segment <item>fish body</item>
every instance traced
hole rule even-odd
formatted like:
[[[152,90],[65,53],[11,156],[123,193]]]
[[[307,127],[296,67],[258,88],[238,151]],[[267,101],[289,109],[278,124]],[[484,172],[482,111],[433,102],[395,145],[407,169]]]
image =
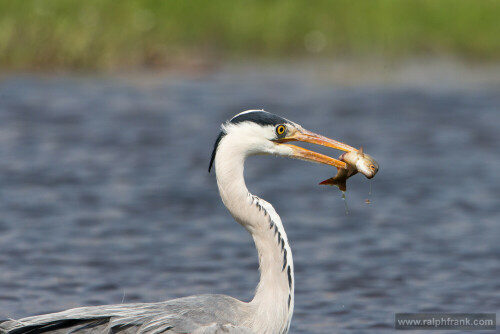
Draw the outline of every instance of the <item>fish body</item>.
[[[337,186],[341,191],[346,192],[346,180],[359,172],[369,179],[373,178],[378,171],[379,167],[378,163],[370,156],[364,153],[362,147],[357,151],[352,151],[342,154],[339,158],[339,160],[344,161],[348,168],[337,168],[337,174],[333,177],[321,182],[320,185],[326,185]]]
[[[348,165],[347,169],[337,167],[337,174],[333,177],[328,179],[321,182],[320,185],[324,185],[337,186],[341,191],[345,192],[346,190],[346,182],[348,178],[357,173],[357,170],[356,170]]]

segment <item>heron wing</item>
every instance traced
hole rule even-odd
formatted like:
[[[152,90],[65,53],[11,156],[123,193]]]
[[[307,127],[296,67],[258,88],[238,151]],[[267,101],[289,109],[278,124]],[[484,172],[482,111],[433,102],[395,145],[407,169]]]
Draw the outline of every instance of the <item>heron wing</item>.
[[[110,305],[78,308],[56,313],[42,315],[16,320],[10,320],[0,323],[0,333],[13,334],[63,334],[88,334],[92,333],[143,334],[177,333],[210,334],[222,333],[233,334],[251,334],[250,330],[242,325],[248,315],[248,305],[231,297],[222,295],[202,295],[176,299],[159,303]]]
[[[225,325],[217,324],[201,327],[194,331],[192,334],[256,334],[247,328],[228,324]]]

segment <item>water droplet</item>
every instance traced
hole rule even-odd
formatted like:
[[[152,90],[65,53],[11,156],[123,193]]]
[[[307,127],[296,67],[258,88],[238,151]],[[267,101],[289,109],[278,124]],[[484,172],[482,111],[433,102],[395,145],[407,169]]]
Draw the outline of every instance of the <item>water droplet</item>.
[[[372,183],[370,179],[369,182],[369,191],[368,196],[371,196],[372,192]],[[370,199],[365,199],[365,203],[367,204],[371,204],[371,203]]]
[[[342,191],[342,198],[344,202],[345,206],[345,211],[347,216],[349,213],[349,211],[346,199],[345,192],[346,191]]]

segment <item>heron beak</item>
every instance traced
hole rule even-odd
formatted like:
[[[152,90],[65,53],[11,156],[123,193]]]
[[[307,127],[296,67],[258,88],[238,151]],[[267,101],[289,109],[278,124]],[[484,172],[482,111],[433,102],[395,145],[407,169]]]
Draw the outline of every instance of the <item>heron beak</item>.
[[[348,152],[355,152],[359,151],[355,148],[343,143],[303,129],[301,129],[292,134],[291,135],[275,141],[291,148],[294,153],[289,157],[307,161],[324,164],[346,169],[347,167],[346,163],[344,162],[319,153],[312,151],[293,145],[284,143],[297,141],[315,144],[332,148]]]

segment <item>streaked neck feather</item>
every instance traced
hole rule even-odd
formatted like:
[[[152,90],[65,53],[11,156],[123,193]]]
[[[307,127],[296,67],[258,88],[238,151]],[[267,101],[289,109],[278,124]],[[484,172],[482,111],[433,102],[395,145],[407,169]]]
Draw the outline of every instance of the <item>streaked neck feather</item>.
[[[245,152],[239,152],[234,145],[226,145],[228,138],[224,138],[220,143],[215,161],[215,165],[219,190],[223,202],[235,219],[239,223],[252,235],[258,252],[260,271],[260,280],[253,300],[248,304],[253,310],[254,317],[246,325],[257,333],[278,334],[287,333],[289,328],[294,306],[294,279],[292,254],[285,231],[280,218],[271,204],[249,193],[243,179]]]

